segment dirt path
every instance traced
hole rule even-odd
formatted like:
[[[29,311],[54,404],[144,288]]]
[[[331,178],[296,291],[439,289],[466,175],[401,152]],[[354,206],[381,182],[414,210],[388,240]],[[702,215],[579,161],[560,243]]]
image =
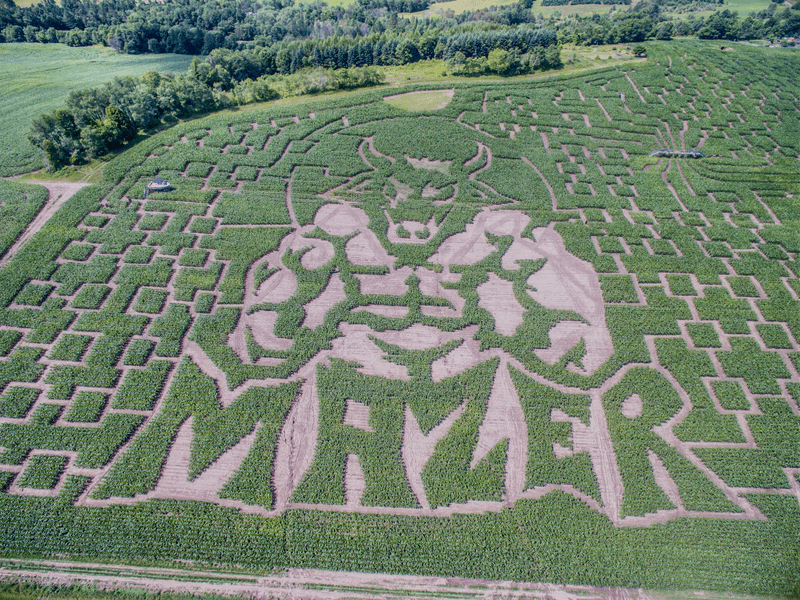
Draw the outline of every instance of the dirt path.
[[[625,77],[627,78],[629,82],[640,98],[641,102],[646,104],[646,101],[639,89],[634,82],[630,77],[630,76],[626,71],[625,73]]]
[[[500,597],[509,599],[524,598],[570,600],[648,600],[655,596],[642,590],[627,588],[613,588],[460,578],[340,572],[306,569],[289,569],[273,575],[263,576],[237,572],[211,571],[186,571],[177,569],[10,559],[0,562],[0,580],[31,581],[46,585],[87,584],[103,589],[136,588],[151,591],[196,594],[211,594],[257,598],[278,597],[282,598],[335,600],[347,598],[374,599],[406,598],[410,597],[491,599]]]
[[[55,213],[63,204],[82,188],[92,184],[83,182],[42,181],[36,180],[31,180],[24,183],[44,186],[48,191],[48,200],[44,207],[11,247],[0,263],[0,265],[6,264],[18,251]]]

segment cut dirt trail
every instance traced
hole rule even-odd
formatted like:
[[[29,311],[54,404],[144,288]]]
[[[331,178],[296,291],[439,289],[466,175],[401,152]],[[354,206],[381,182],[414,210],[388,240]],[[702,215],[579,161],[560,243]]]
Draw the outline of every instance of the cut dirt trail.
[[[334,600],[347,598],[376,599],[407,598],[411,597],[491,599],[499,597],[510,599],[525,598],[568,600],[648,600],[654,596],[642,590],[629,588],[609,588],[460,578],[340,572],[306,569],[292,569],[266,576],[216,571],[186,571],[177,569],[47,561],[31,561],[8,559],[0,562],[0,580],[31,581],[46,585],[87,584],[102,589],[139,588],[153,593],[166,592],[192,594],[209,594],[258,598],[317,599]]]
[[[48,189],[48,201],[36,217],[18,238],[0,262],[0,265],[6,264],[18,251],[57,211],[63,204],[82,188],[92,184],[83,182],[41,181],[31,180],[24,183],[40,185]]]

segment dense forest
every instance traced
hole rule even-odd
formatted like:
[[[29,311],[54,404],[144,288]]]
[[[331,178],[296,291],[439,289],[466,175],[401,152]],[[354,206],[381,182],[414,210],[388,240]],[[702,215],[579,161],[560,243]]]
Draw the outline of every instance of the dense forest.
[[[666,39],[671,36],[696,35],[707,38],[738,39],[773,38],[800,35],[800,14],[775,3],[762,13],[740,20],[731,11],[722,10],[709,17],[682,21],[664,13],[668,7],[689,3],[693,0],[648,0],[621,11],[631,0],[545,0],[547,5],[598,3],[619,6],[611,15],[546,20],[532,8],[532,0],[442,17],[407,18],[407,14],[430,8],[429,0],[357,0],[346,7],[331,7],[321,0],[296,5],[294,0],[207,0],[169,0],[165,2],[138,3],[133,0],[65,0],[59,5],[53,0],[46,0],[29,7],[17,7],[12,0],[0,0],[0,42],[58,42],[76,46],[102,44],[124,53],[171,53],[205,55],[218,48],[236,50],[273,48],[274,56],[283,50],[290,55],[277,71],[288,72],[297,47],[290,44],[306,41],[296,66],[357,66],[389,64],[423,58],[448,58],[446,49],[451,37],[458,34],[547,27],[558,34],[558,41],[582,44],[638,42],[650,38]],[[396,46],[406,41],[406,51],[396,54]],[[479,52],[464,52],[468,55],[488,55],[482,46]],[[507,40],[501,46],[510,51]]]

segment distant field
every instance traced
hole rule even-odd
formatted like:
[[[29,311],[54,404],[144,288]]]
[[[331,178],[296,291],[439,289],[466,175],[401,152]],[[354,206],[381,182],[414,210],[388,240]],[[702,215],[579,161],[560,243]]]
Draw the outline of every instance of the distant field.
[[[770,3],[770,0],[725,0],[724,4],[726,8],[738,12],[741,17],[746,17],[751,12],[758,12],[768,7]]]
[[[487,8],[491,6],[499,6],[513,4],[516,0],[451,0],[451,1],[432,4],[429,10],[416,13],[409,13],[404,16],[427,16],[441,14],[451,9],[456,15],[467,11]],[[629,7],[622,5],[615,7],[608,5],[593,4],[570,6],[541,6],[541,0],[536,0],[533,8],[547,18],[557,13],[564,17],[577,16],[590,16],[596,14],[606,14],[613,8],[620,8],[624,10]],[[737,12],[741,17],[745,17],[751,13],[763,10],[770,4],[770,0],[725,0],[724,7]],[[337,5],[348,5],[351,0],[331,0],[328,4]],[[704,16],[714,11],[692,12],[685,15]],[[634,6],[638,0],[633,2]]]
[[[562,17],[585,16],[590,16],[596,14],[607,14],[614,8],[626,9],[630,6],[622,5],[617,7],[609,5],[592,4],[569,6],[541,6],[541,0],[537,0],[534,4],[534,9],[546,18],[558,13]]]
[[[464,12],[486,8],[493,6],[498,6],[512,4],[516,0],[450,0],[452,1],[432,4],[429,10],[418,13],[409,13],[415,16],[429,14],[441,14],[451,9],[456,14],[460,14]]]
[[[456,15],[469,11],[483,9],[493,6],[499,6],[513,4],[517,0],[451,0],[451,1],[432,4],[428,10],[415,13],[407,13],[403,16],[414,16],[419,17],[440,15],[451,9]],[[612,6],[604,5],[553,6],[549,7],[541,7],[541,0],[536,0],[533,5],[536,12],[548,17],[557,12],[564,16],[604,14],[610,11]],[[346,4],[350,0],[334,0],[331,4]]]
[[[670,13],[678,19],[685,20],[690,17],[695,18],[705,17],[718,10],[726,9],[737,12],[741,19],[745,18],[752,13],[762,11],[771,4],[770,0],[724,0],[723,6],[716,6],[711,10],[699,11],[680,13]]]
[[[4,134],[0,140],[0,176],[6,176],[41,168],[40,160],[26,138],[32,120],[41,114],[60,106],[71,91],[99,85],[117,76],[140,75],[149,70],[180,73],[187,69],[192,57],[174,54],[137,56],[113,54],[110,50],[96,47],[74,48],[59,44],[0,44],[0,129]]]
[[[432,3],[428,10],[415,13],[406,13],[402,16],[411,17],[422,17],[436,15],[440,15],[451,9],[455,14],[460,14],[469,11],[487,8],[491,6],[498,6],[512,4],[517,0],[452,0],[447,2]]]

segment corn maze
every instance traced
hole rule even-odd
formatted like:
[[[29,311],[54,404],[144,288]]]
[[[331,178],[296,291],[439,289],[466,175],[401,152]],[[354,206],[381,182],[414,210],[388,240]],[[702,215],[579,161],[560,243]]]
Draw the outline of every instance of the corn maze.
[[[264,568],[288,566],[615,585],[728,588],[790,595],[800,589],[796,550],[800,531],[800,143],[798,58],[738,47],[731,52],[694,42],[650,47],[647,63],[531,82],[457,84],[445,106],[413,114],[383,102],[386,91],[274,110],[212,117],[179,125],[135,146],[106,167],[103,182],[80,191],[0,269],[0,482],[0,546],[6,554],[84,556],[112,560],[186,560]],[[703,152],[703,159],[647,155],[658,149]],[[172,190],[143,195],[155,176],[170,181]]]

